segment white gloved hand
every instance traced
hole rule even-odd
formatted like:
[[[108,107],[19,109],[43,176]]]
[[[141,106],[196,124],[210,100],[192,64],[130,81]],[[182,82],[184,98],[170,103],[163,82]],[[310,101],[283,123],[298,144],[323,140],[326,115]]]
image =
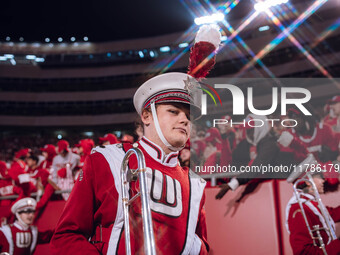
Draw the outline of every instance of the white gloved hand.
[[[284,147],[288,147],[290,145],[294,138],[294,136],[290,133],[286,131],[283,131],[281,135],[277,141],[279,143]]]

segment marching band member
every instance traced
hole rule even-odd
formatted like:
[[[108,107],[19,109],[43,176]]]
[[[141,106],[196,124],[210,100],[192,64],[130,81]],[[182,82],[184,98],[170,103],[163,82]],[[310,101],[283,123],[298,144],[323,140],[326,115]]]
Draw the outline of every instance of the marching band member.
[[[143,122],[144,130],[144,136],[134,145],[141,149],[145,157],[146,166],[148,167],[147,176],[148,189],[150,193],[150,202],[157,254],[207,254],[209,249],[206,233],[205,212],[203,207],[205,198],[204,193],[205,181],[195,175],[187,168],[182,168],[178,161],[178,153],[185,146],[190,134],[190,108],[195,109],[192,113],[196,118],[200,109],[200,104],[195,102],[193,92],[196,82],[190,75],[181,73],[168,73],[156,76],[142,84],[134,96],[134,105]],[[122,209],[120,170],[125,152],[133,146],[128,143],[97,147],[86,160],[82,173],[77,180],[57,226],[56,231],[51,243],[51,250],[53,254],[125,254],[124,224]],[[131,228],[131,249],[133,254],[140,254],[143,250],[143,236],[140,203],[139,199],[130,206]],[[128,166],[132,169],[137,167],[136,157],[132,156]],[[130,188],[131,193],[136,193],[138,185],[131,183]],[[213,30],[214,35],[220,39],[219,31]],[[210,53],[220,45],[217,41]],[[203,40],[199,43],[212,44]],[[202,90],[196,89],[198,94]]]
[[[307,228],[301,208],[295,195],[290,200],[286,208],[286,227],[290,235],[290,242],[294,255],[303,254],[308,254],[312,255],[321,254],[325,254],[320,247],[313,245],[313,241]],[[320,227],[327,227],[325,220],[318,207],[318,203],[312,189],[312,184],[309,182],[304,182],[299,188],[304,191],[300,196],[307,219],[311,228],[316,225]],[[332,241],[330,237],[326,231],[320,229],[320,231],[326,251],[328,255],[340,254],[340,240],[338,239]],[[326,207],[328,214],[327,216],[331,224],[334,228],[334,222],[340,222],[340,205],[336,208]],[[312,176],[318,192],[322,195],[324,192],[324,183],[325,181],[321,173],[317,173]]]
[[[10,255],[26,255],[33,254],[37,244],[48,243],[52,237],[53,231],[49,230],[44,232],[38,232],[37,227],[33,225],[34,220],[35,216],[36,202],[33,198],[24,198],[17,201],[11,208],[11,212],[15,215],[16,219],[14,223],[9,225],[5,225],[0,228],[0,252],[6,253]]]

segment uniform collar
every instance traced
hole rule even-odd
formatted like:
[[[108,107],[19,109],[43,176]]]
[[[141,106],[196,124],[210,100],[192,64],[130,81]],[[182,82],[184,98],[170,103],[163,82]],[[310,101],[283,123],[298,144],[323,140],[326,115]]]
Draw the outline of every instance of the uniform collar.
[[[178,152],[172,152],[168,154],[165,154],[165,152],[159,146],[148,139],[144,136],[143,136],[139,143],[148,154],[156,161],[166,166],[173,167],[175,167],[178,163]]]
[[[13,225],[17,228],[21,230],[25,231],[29,229],[29,226],[27,225],[25,226],[17,220],[16,220]]]

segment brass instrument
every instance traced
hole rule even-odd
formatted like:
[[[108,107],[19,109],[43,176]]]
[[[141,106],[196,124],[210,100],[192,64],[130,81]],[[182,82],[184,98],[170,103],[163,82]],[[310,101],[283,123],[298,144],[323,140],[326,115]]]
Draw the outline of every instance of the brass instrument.
[[[320,247],[325,255],[327,255],[324,242],[320,232],[322,230],[326,231],[332,240],[336,240],[337,238],[335,230],[329,220],[330,215],[322,202],[320,195],[315,184],[313,180],[312,173],[307,171],[309,166],[313,164],[317,164],[316,160],[312,154],[309,154],[307,158],[301,163],[296,167],[299,171],[292,173],[287,179],[288,182],[294,182],[302,173],[302,176],[293,184],[294,193],[299,204],[299,206],[309,233],[313,241],[314,246],[318,246],[315,240],[318,240]],[[321,213],[322,217],[323,217],[327,227],[321,227],[318,225],[314,225],[312,230],[309,224],[303,205],[304,202],[300,199],[304,192],[296,187],[303,182],[308,182],[312,185],[313,194],[315,198]],[[316,233],[316,236],[313,234]]]
[[[151,211],[149,201],[149,196],[147,191],[146,176],[146,167],[144,155],[140,149],[134,146],[134,148],[129,149],[125,155],[122,162],[121,171],[122,198],[123,206],[124,221],[125,233],[125,238],[126,254],[130,255],[131,253],[130,233],[129,220],[129,214],[128,212],[130,204],[134,201],[140,196],[141,198],[141,203],[143,224],[144,242],[144,248],[145,254],[156,255],[154,235],[153,231]],[[134,179],[133,176],[138,176],[139,182],[140,191],[136,195],[129,199],[129,183]],[[129,158],[134,154],[137,156],[138,168],[134,170],[128,168]]]

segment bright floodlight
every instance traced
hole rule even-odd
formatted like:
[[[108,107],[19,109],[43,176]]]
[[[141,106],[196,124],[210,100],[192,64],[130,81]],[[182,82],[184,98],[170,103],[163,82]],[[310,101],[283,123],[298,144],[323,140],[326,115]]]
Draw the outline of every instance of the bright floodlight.
[[[50,38],[45,38],[45,42],[47,43],[50,42]]]
[[[258,31],[259,30],[261,32],[269,30],[270,27],[267,25],[265,26],[259,27]]]
[[[21,36],[19,39],[20,42],[23,42],[24,40],[23,36],[22,38]]]
[[[88,41],[88,37],[85,36],[83,39],[85,40],[83,41]]]
[[[11,38],[8,36],[6,37],[6,41],[10,41]]]
[[[70,40],[73,42],[76,40],[75,37],[71,37]]]
[[[168,46],[164,46],[159,49],[161,53],[162,52],[169,52],[170,51],[170,47]]]
[[[219,12],[208,16],[204,16],[196,18],[195,19],[194,21],[196,25],[209,24],[217,23],[218,22],[223,21],[225,16],[224,15],[223,13],[219,13]]]
[[[254,5],[254,9],[259,12],[264,11],[270,8],[271,7],[276,6],[282,4],[284,4],[288,2],[288,0],[267,0],[262,2],[258,2]]]
[[[26,59],[31,60],[37,59],[36,58],[36,56],[34,55],[26,55]]]
[[[150,51],[149,53],[150,57],[153,57],[151,58],[155,57],[155,55],[154,51]]]
[[[141,51],[139,51],[139,54],[140,58],[144,58],[144,53]]]
[[[46,60],[43,58],[37,58],[36,57],[35,62],[44,62]]]
[[[180,47],[178,48],[186,48],[189,44],[185,42],[184,43],[180,43],[178,46]]]

